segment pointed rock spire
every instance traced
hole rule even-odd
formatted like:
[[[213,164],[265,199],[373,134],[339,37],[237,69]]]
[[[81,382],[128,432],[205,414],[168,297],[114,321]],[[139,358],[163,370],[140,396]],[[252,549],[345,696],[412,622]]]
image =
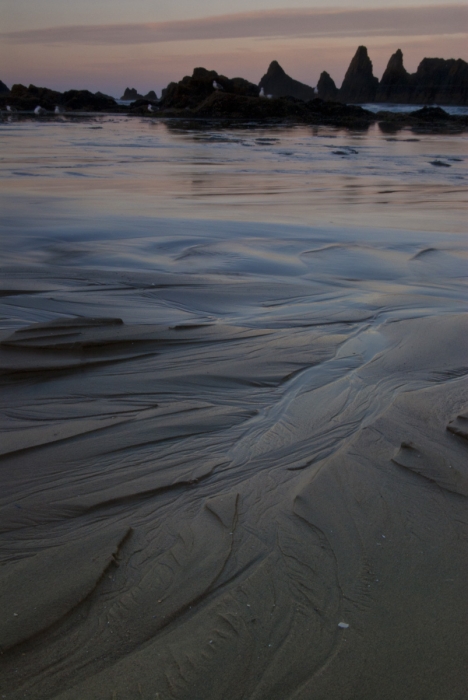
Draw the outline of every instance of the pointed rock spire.
[[[377,78],[373,76],[373,67],[365,46],[359,46],[355,55],[353,58],[347,71],[339,94],[341,101],[352,103],[357,103],[374,102],[379,82]]]
[[[320,76],[319,80],[317,84],[317,89],[318,97],[324,100],[332,101],[338,99],[339,92],[334,81],[331,77],[327,71],[323,71]]]
[[[383,102],[404,103],[410,101],[411,85],[410,75],[403,66],[403,53],[399,48],[391,57],[378,87],[376,98],[376,102]]]
[[[259,84],[259,88],[264,90],[264,94],[276,97],[288,96],[307,101],[315,98],[315,94],[314,88],[295,80],[286,74],[286,73],[277,61],[272,61],[267,72],[262,78]]]

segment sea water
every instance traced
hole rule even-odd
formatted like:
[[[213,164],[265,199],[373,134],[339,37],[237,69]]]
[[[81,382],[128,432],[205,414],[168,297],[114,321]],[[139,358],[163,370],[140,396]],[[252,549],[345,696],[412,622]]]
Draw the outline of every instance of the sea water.
[[[440,274],[445,287],[449,276],[459,279],[465,261],[468,142],[466,134],[436,134],[406,129],[389,133],[374,125],[361,131],[317,126],[284,127],[251,125],[226,128],[211,124],[118,117],[3,122],[0,126],[1,230],[2,268],[10,273],[24,270],[23,287],[31,283],[30,277],[45,271],[100,269],[107,271],[174,272],[218,275],[221,291],[225,278],[242,277],[267,285],[304,278],[317,282],[317,276],[354,297],[377,279],[395,282],[409,274],[420,284]],[[79,307],[42,308],[36,297],[33,309],[23,288],[19,297],[3,296],[0,324],[11,327],[79,311]],[[166,317],[169,307],[152,304],[149,316],[145,301],[133,296],[131,318],[158,320],[158,308]],[[231,304],[228,315],[244,319],[246,310]],[[425,247],[433,251],[415,263],[410,260]],[[186,312],[196,316],[206,311],[192,306],[188,298]],[[124,318],[127,299],[119,305]],[[110,304],[107,292],[102,311]],[[181,314],[180,304],[173,313]]]

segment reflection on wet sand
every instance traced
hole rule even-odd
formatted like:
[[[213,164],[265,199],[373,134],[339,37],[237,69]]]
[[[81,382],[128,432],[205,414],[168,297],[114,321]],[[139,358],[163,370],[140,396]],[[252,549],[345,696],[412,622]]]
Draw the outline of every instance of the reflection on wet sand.
[[[12,154],[1,162],[1,176],[8,176],[1,236],[3,254],[0,314],[1,447],[1,692],[10,699],[173,698],[188,700],[286,700],[432,698],[459,700],[465,691],[466,605],[468,448],[466,266],[463,138],[433,136],[396,144],[375,131],[359,136],[356,155],[336,156],[330,151],[351,148],[356,135],[330,130],[312,134],[305,129],[190,132],[107,120],[89,142],[85,124],[23,126],[0,138],[18,139],[16,163]],[[426,163],[437,156],[454,164],[442,172]]]

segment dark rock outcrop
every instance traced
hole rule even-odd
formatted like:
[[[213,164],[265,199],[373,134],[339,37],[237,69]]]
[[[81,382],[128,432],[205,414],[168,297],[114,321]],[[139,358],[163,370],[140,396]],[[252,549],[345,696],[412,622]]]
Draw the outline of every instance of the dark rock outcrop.
[[[366,126],[375,121],[375,115],[357,106],[344,104],[336,102],[326,102],[317,98],[307,102],[293,97],[286,97],[266,99],[231,93],[221,90],[214,90],[209,96],[194,108],[174,109],[162,109],[159,115],[164,116],[210,119],[220,119],[230,121],[266,121],[295,122],[315,124],[329,124],[358,127]]]
[[[371,62],[364,46],[360,45],[349,67],[342,85],[337,95],[333,98],[332,93],[334,84],[328,73],[322,73],[318,86],[319,96],[325,99],[335,99],[348,103],[378,102],[382,103],[464,105],[468,105],[468,63],[461,59],[423,58],[415,74],[409,74],[403,64],[403,53],[399,48],[391,57],[380,82],[373,75]]]
[[[147,116],[150,114],[156,115],[155,114],[160,111],[159,102],[154,100],[149,100],[145,98],[141,98],[131,103],[128,108],[130,114],[135,115]]]
[[[320,76],[319,80],[317,84],[317,93],[319,98],[325,100],[335,101],[338,99],[339,91],[335,83],[327,71],[323,71]]]
[[[31,84],[27,87],[21,84],[14,84],[11,88],[8,100],[10,105],[19,110],[34,110],[38,105],[47,110],[53,111],[56,105],[63,105],[63,97],[62,93],[43,87],[37,87]]]
[[[339,92],[339,96],[340,100],[346,103],[363,103],[375,101],[379,81],[373,74],[373,67],[365,46],[359,46],[355,55],[350,64]]]
[[[410,102],[418,104],[468,105],[468,63],[460,59],[452,59],[446,60],[438,58],[425,58],[419,65],[416,73],[411,76],[412,88]]]
[[[101,92],[102,91],[98,91],[94,94],[99,97],[104,97],[108,99],[113,99],[111,100],[115,99],[111,96]]]
[[[295,80],[286,74],[277,61],[272,61],[267,72],[262,78],[259,84],[259,88],[263,90],[265,95],[270,95],[274,97],[283,97],[290,96],[305,101],[315,98],[315,92],[314,88]]]
[[[10,91],[6,84],[4,84],[0,79],[0,94],[6,94],[10,92]]]
[[[161,105],[162,109],[193,109],[215,92],[223,92],[233,95],[249,97],[258,97],[260,91],[257,86],[241,78],[230,79],[213,71],[209,71],[202,67],[194,69],[192,76],[186,76],[177,83],[173,82],[162,92]]]
[[[379,84],[376,96],[376,102],[407,103],[411,98],[411,94],[412,84],[411,77],[404,67],[403,62],[403,52],[399,49],[391,56],[386,69]]]
[[[153,90],[149,91],[146,95],[139,94],[135,88],[129,88],[127,87],[124,92],[124,93],[120,99],[123,101],[127,101],[131,102],[144,99],[151,101],[157,101],[157,93]]]
[[[63,105],[66,110],[77,111],[114,111],[118,106],[113,98],[85,90],[71,90],[63,93]]]
[[[430,107],[426,106],[411,113],[410,113],[412,117],[425,122],[439,122],[447,119],[449,115],[446,111],[439,107]]]
[[[135,88],[131,88],[127,87],[124,92],[120,99],[123,101],[134,101],[138,99],[142,99],[143,95],[139,94],[137,90]]]
[[[400,49],[391,57],[379,86],[376,97],[376,101],[394,103],[464,105],[468,104],[468,63],[460,59],[453,59],[425,58],[419,65],[416,73],[409,75],[403,65],[403,54]]]
[[[387,133],[395,132],[404,127],[408,126],[418,133],[462,133],[468,129],[468,115],[450,115],[446,111],[439,107],[430,107],[426,106],[421,109],[411,112],[400,112],[380,111],[375,115],[381,130]]]
[[[249,120],[282,119],[295,118],[302,119],[305,113],[304,102],[286,99],[274,99],[268,100],[257,97],[251,97],[226,93],[222,91],[215,91],[193,111],[194,116],[208,118],[220,118],[232,120]]]
[[[60,106],[66,111],[90,111],[94,112],[111,111],[120,111],[114,99],[101,93],[94,94],[86,90],[70,90],[62,93],[43,87],[37,87],[33,85],[26,86],[19,84],[14,84],[7,98],[0,96],[0,105],[4,106],[5,101],[18,110],[26,111],[33,110],[38,106],[48,111],[54,111],[56,106]]]

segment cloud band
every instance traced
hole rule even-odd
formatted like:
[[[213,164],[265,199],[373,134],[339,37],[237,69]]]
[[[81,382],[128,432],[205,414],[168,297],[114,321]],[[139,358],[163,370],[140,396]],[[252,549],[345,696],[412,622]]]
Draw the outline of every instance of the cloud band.
[[[450,5],[389,8],[341,10],[315,10],[299,9],[242,13],[181,21],[110,25],[67,26],[13,32],[0,34],[1,39],[14,43],[43,44],[116,45],[146,44],[166,42],[222,39],[291,37],[416,36],[448,35],[468,32],[468,5]]]

